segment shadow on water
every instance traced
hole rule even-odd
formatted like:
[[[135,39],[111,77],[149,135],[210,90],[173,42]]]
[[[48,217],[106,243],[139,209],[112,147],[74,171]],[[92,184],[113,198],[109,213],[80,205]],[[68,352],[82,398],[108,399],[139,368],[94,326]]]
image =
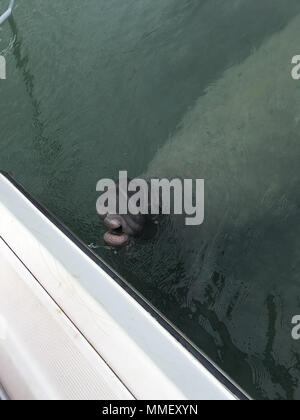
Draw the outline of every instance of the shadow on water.
[[[23,48],[22,39],[15,19],[12,15],[8,20],[12,32],[14,36],[14,42],[12,48],[12,52],[16,62],[16,68],[20,70],[32,107],[33,112],[32,115],[33,124],[36,134],[33,140],[33,146],[38,153],[41,160],[40,165],[46,169],[56,158],[56,156],[60,149],[60,145],[54,138],[52,141],[44,135],[45,127],[45,123],[42,121],[41,116],[40,103],[35,96],[35,80],[33,72],[30,68],[30,60],[28,54],[24,53]]]

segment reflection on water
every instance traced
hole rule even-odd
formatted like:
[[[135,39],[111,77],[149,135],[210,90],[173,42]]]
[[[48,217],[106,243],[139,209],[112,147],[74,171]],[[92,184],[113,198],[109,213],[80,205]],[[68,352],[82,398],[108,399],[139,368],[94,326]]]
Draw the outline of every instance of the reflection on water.
[[[2,28],[0,51],[7,46],[8,80],[1,84],[1,119],[0,166],[11,173],[148,299],[229,375],[255,398],[299,399],[300,395],[299,378],[299,344],[291,339],[291,318],[300,311],[299,282],[300,255],[299,250],[299,125],[300,85],[289,77],[291,57],[299,53],[300,3],[295,0],[209,0],[129,0],[51,1],[42,5],[36,0],[29,0],[20,4],[9,24]],[[101,242],[104,230],[95,213],[96,183],[102,177],[115,177],[121,169],[127,169],[131,175],[197,177],[206,179],[206,223],[199,228],[185,228],[180,218],[162,219],[154,238],[137,240],[133,246],[114,253]]]

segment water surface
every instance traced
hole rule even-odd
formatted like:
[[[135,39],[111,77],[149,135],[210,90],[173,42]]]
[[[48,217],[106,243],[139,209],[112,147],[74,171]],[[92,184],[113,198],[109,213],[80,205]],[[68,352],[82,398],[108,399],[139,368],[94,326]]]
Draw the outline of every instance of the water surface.
[[[290,86],[290,60],[286,64],[286,81],[280,72],[259,77],[259,69],[264,67],[262,47],[270,58],[274,42],[285,42],[300,11],[299,0],[191,0],[71,0],[43,2],[37,0],[17,1],[14,17],[0,29],[0,51],[7,59],[7,81],[0,81],[0,168],[8,171],[72,230],[123,276],[196,345],[253,397],[261,399],[300,399],[299,374],[299,343],[291,340],[291,317],[300,312],[299,284],[300,250],[299,211],[300,198],[297,187],[300,179],[298,164],[300,156],[299,121],[295,113],[300,96]],[[167,219],[162,220],[153,238],[137,240],[134,246],[116,252],[104,246],[102,239],[104,230],[95,213],[96,182],[103,177],[116,178],[119,170],[127,169],[131,176],[153,172],[160,176],[169,175],[173,167],[183,176],[200,177],[204,165],[212,176],[219,173],[224,179],[224,194],[240,216],[214,233],[211,220],[204,226],[187,231],[183,225]],[[234,94],[246,85],[244,73],[254,78],[248,83],[249,95],[240,96],[249,119],[241,116],[239,104],[230,103],[229,97],[240,98]],[[259,200],[254,210],[247,195],[235,193],[235,180],[249,180],[246,191],[254,191]],[[263,88],[272,82],[278,96],[270,96],[270,101],[251,93]],[[208,127],[218,127],[223,136],[217,133],[208,140],[202,122],[205,115]],[[274,117],[259,115],[259,103],[273,109]],[[224,103],[238,115],[226,121],[226,111],[219,108]],[[261,173],[262,183],[252,183],[254,173]],[[222,207],[223,199],[211,205],[213,210]],[[287,45],[287,57],[298,54]],[[237,133],[239,128],[244,147]],[[241,84],[237,82],[240,70]],[[0,1],[3,9],[7,2]],[[290,104],[290,91],[294,104]]]

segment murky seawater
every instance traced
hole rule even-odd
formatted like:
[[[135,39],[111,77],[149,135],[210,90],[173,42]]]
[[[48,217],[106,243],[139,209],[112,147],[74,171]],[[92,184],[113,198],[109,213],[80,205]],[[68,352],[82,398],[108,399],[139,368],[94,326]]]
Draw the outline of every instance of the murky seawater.
[[[0,53],[7,58],[7,81],[0,80],[0,168],[9,172],[88,244],[93,244],[100,256],[121,274],[203,351],[254,398],[300,399],[300,343],[291,339],[291,318],[300,312],[300,196],[299,192],[300,128],[300,82],[291,80],[291,57],[300,53],[300,4],[298,0],[135,0],[71,0],[44,2],[37,0],[16,1],[15,16],[0,29]],[[119,170],[125,169],[134,177],[140,174],[202,178],[206,180],[206,221],[202,227],[188,228],[176,219],[163,219],[152,238],[136,240],[134,246],[115,252],[103,245],[102,237],[105,230],[95,213],[96,183],[102,177],[116,178]]]

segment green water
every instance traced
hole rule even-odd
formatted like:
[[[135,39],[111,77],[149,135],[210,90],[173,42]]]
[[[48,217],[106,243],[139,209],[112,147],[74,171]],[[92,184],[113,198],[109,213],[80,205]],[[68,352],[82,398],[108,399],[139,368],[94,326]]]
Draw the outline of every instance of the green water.
[[[0,80],[0,168],[8,171],[72,230],[123,276],[251,396],[260,399],[300,399],[300,343],[291,339],[291,318],[300,313],[299,188],[300,129],[300,83],[290,80],[290,58],[300,52],[292,50],[290,41],[297,37],[297,25],[293,23],[300,13],[300,2],[296,0],[71,0],[59,1],[17,0],[14,17],[0,29],[0,52],[7,59],[7,80]],[[208,209],[225,208],[230,202],[237,212],[225,217],[226,225],[213,230],[214,220],[209,214],[205,225],[190,230],[173,220],[163,219],[153,238],[136,240],[135,245],[117,252],[105,247],[102,238],[105,231],[95,212],[97,180],[105,177],[116,178],[118,171],[126,169],[132,177],[147,172],[169,176],[175,167],[174,175],[200,177],[204,166],[208,192],[210,177],[217,187],[213,205],[208,201]],[[276,43],[280,44],[275,62],[286,67],[286,80],[280,68],[275,75],[259,71],[271,65]],[[243,179],[247,192],[238,193]],[[217,182],[224,178],[223,189]],[[7,2],[0,1],[3,10]]]

